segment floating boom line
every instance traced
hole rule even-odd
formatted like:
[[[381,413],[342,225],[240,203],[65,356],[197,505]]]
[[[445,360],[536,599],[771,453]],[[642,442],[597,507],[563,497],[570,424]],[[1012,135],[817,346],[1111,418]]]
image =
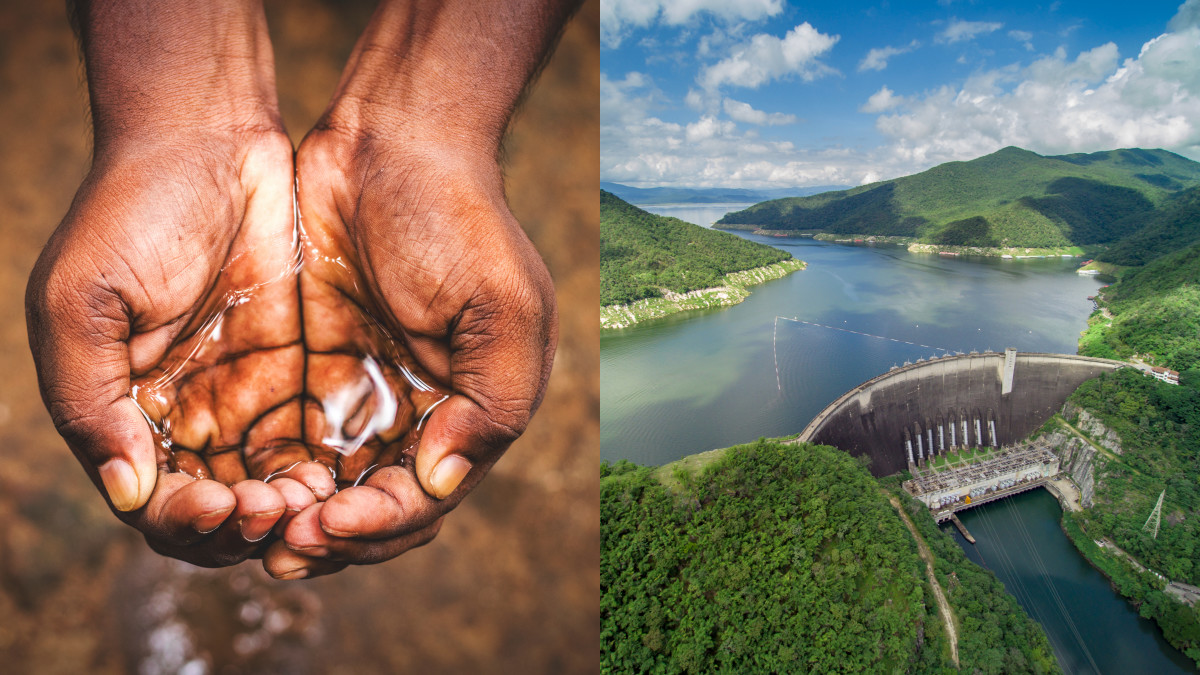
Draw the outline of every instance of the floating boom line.
[[[885,340],[929,349],[933,349],[949,353],[954,351],[941,347],[928,345],[894,338],[857,331],[851,329],[827,325],[814,322],[780,316],[776,316],[776,324],[779,319],[840,331],[863,336]]]
[[[947,353],[954,353],[954,350],[882,336],[824,324],[776,315],[774,322],[772,342],[777,383],[777,390],[782,394],[781,379],[777,351],[777,335],[778,323],[780,319],[787,321],[859,335],[914,346],[941,351]]]

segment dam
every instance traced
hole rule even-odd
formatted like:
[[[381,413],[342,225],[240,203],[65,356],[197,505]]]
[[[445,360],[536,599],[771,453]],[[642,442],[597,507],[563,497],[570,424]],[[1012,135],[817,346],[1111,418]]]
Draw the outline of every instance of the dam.
[[[1009,349],[1002,353],[976,353],[946,356],[895,368],[848,391],[822,410],[803,430],[796,441],[831,445],[857,456],[868,456],[870,471],[876,476],[886,476],[911,467],[919,471],[938,458],[964,449],[1013,446],[1029,436],[1061,408],[1070,394],[1084,381],[1128,365],[1120,361],[1063,354],[1027,353]]]

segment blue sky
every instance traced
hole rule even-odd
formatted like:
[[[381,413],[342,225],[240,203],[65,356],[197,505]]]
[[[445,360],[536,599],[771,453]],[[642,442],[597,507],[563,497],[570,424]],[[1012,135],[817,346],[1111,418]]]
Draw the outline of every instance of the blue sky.
[[[946,161],[971,159],[1012,144],[1047,155],[1126,147],[1164,148],[1200,161],[1200,0],[1124,2],[1065,0],[1026,3],[955,0],[796,3],[783,0],[601,0],[601,179],[638,186],[779,187],[866,183],[917,172]]]

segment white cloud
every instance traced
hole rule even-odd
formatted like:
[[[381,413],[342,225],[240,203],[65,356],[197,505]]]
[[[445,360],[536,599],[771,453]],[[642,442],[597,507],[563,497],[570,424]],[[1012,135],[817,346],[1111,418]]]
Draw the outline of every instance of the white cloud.
[[[726,114],[735,121],[762,126],[772,126],[792,124],[797,122],[797,117],[791,114],[781,113],[769,113],[755,109],[750,104],[725,97],[723,104],[723,108]]]
[[[740,21],[757,21],[781,13],[783,6],[782,0],[740,0],[734,3],[723,0],[605,0],[601,4],[600,26],[602,42],[609,48],[618,47],[630,30],[637,27],[647,27],[657,22],[669,25],[684,25],[703,13],[721,21],[728,23]]]
[[[697,78],[698,83],[711,92],[724,85],[755,88],[774,80],[794,75],[808,81],[834,71],[817,59],[832,48],[840,37],[821,33],[806,22],[789,31],[782,39],[766,34],[755,35],[749,41],[735,48],[730,56],[704,69]]]
[[[857,67],[859,72],[870,70],[880,71],[886,68],[891,57],[909,52],[920,46],[920,44],[917,40],[913,40],[909,45],[902,47],[894,47],[890,46],[879,48],[872,48]]]
[[[1183,31],[1189,28],[1200,27],[1200,0],[1186,0],[1179,8],[1176,14],[1171,20],[1168,25],[1168,29],[1172,31],[1179,32]]]
[[[993,22],[975,22],[952,19],[946,29],[939,33],[936,39],[937,42],[950,44],[971,39],[978,35],[993,32],[1003,27],[1003,23]]]
[[[1033,51],[1034,47],[1032,43],[1033,34],[1031,32],[1018,30],[1011,30],[1007,33],[1011,38],[1022,44],[1027,51]]]
[[[686,125],[685,136],[688,143],[694,143],[718,137],[728,137],[735,133],[736,125],[729,121],[720,121],[713,117],[705,115],[696,122]]]
[[[867,103],[860,107],[860,112],[873,113],[882,112],[896,107],[902,104],[904,101],[903,97],[896,96],[886,85],[869,98]]]
[[[1081,53],[1071,60],[1063,48],[1023,69],[994,70],[977,74],[959,87],[947,86],[917,97],[908,97],[896,112],[878,117],[876,128],[891,140],[886,150],[896,162],[909,164],[916,170],[946,161],[972,158],[1014,144],[1046,155],[1130,147],[1163,148],[1200,159],[1200,31],[1200,27],[1164,34],[1146,43],[1137,57],[1120,61],[1116,46],[1109,43]]]

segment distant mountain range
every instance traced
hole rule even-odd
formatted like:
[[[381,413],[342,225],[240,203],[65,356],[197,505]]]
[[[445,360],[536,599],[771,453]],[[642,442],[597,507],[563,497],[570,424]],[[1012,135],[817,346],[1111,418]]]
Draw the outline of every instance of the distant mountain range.
[[[1200,225],[1194,218],[1200,201],[1191,190],[1200,187],[1200,164],[1165,150],[1127,149],[1046,157],[1016,147],[1010,147],[970,161],[946,163],[917,174],[863,186],[806,197],[770,200],[725,216],[715,226],[733,228],[751,226],[763,229],[911,237],[929,244],[998,247],[1045,247],[1115,243],[1153,224],[1155,247],[1164,246],[1163,238],[1187,237],[1196,227],[1180,227],[1181,222]]]
[[[600,188],[630,203],[644,205],[687,203],[749,203],[788,197],[797,197],[817,194],[831,190],[842,190],[848,186],[821,186],[754,190],[731,188],[685,188],[667,187],[639,188],[608,182],[600,182]]]

